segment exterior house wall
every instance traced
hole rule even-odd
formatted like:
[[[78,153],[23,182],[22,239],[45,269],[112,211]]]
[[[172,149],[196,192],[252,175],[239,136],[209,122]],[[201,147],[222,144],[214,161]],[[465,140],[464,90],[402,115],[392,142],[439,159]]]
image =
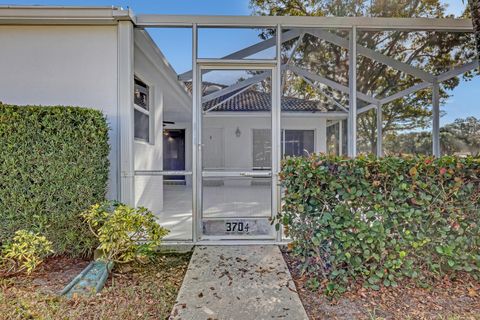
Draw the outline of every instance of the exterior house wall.
[[[207,132],[210,128],[219,129],[223,129],[223,143],[220,143],[223,147],[223,164],[225,168],[246,169],[251,170],[253,163],[253,129],[271,129],[271,118],[263,117],[235,116],[237,117],[217,117],[213,116],[204,118],[203,123],[203,127]],[[294,129],[315,130],[315,152],[326,152],[326,118],[307,117],[282,117],[282,129]],[[239,128],[241,134],[238,138],[234,132]],[[203,139],[210,139],[204,135]]]
[[[155,68],[152,62],[148,60],[145,55],[138,46],[134,46],[134,70],[135,76],[149,86],[150,94],[150,132],[151,136],[149,142],[134,140],[134,158],[135,170],[153,170],[160,171],[163,167],[163,155],[162,151],[163,141],[162,130],[163,116],[162,112],[163,108],[163,80],[161,75],[153,72]],[[149,175],[147,176],[135,176],[134,188],[135,192],[135,204],[147,207],[147,208],[161,210],[163,203],[163,176],[157,176]]]
[[[118,195],[118,142],[117,79],[117,29],[116,25],[106,26],[54,26],[20,25],[16,26],[0,25],[0,101],[10,104],[25,105],[62,105],[88,107],[102,110],[107,117],[110,128],[110,143],[111,147],[110,158],[110,172],[108,197],[115,199]]]

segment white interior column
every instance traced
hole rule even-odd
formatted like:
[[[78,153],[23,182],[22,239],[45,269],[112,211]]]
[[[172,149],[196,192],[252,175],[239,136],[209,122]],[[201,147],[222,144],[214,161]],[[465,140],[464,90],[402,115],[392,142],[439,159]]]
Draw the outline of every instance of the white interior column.
[[[377,157],[382,157],[383,155],[383,119],[382,104],[379,102],[377,105],[376,111],[377,129],[377,140],[376,149]]]
[[[349,41],[349,101],[348,124],[348,138],[347,142],[348,146],[348,157],[355,157],[357,153],[357,87],[356,83],[357,73],[357,67],[356,58],[357,54],[356,45],[356,39],[357,35],[355,25],[350,32]]]
[[[433,83],[432,98],[432,118],[433,116],[432,124],[432,141],[433,155],[436,157],[440,157],[441,153],[440,146],[440,100],[439,85],[438,81]]]

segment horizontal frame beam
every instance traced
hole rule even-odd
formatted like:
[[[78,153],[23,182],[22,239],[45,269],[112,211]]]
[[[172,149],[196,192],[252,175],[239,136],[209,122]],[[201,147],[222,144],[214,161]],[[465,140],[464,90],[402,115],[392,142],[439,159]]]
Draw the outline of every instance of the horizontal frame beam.
[[[314,112],[299,112],[285,111],[281,111],[281,118],[287,117],[310,118],[317,118],[340,119],[346,119],[349,113],[343,112],[320,112],[322,111]],[[251,117],[258,118],[271,118],[271,112],[227,112],[223,111],[221,112],[213,112],[205,114],[203,117],[220,118],[228,117],[229,118]]]
[[[137,15],[135,18],[135,24],[139,27],[191,27],[194,23],[199,27],[225,27],[240,28],[263,27],[274,27],[280,23],[284,28],[301,27],[314,27],[350,29],[354,26],[359,30],[403,30],[448,31],[469,32],[473,31],[472,22],[468,19],[460,19],[444,18],[440,19],[428,18],[393,18],[349,17],[316,17],[294,16],[212,16],[204,15],[200,16],[190,15],[160,15],[153,14],[149,15]]]
[[[214,67],[218,65],[226,65],[243,66],[270,66],[275,65],[276,61],[269,59],[243,59],[245,60],[239,59],[197,59],[197,64],[202,66],[210,66]]]
[[[168,175],[175,176],[190,176],[192,175],[192,171],[171,171],[165,170],[167,171],[159,170],[135,170],[134,175],[137,176],[164,176]]]

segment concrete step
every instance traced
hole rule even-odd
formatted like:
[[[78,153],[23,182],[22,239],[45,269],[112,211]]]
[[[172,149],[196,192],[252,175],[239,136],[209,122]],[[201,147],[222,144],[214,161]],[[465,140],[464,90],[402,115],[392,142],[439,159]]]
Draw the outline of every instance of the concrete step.
[[[176,302],[169,319],[186,319],[190,320],[201,319],[237,319],[241,320],[266,319],[289,319],[300,320],[308,318],[296,290],[292,279],[278,246],[268,245],[246,245],[242,246],[196,246]]]

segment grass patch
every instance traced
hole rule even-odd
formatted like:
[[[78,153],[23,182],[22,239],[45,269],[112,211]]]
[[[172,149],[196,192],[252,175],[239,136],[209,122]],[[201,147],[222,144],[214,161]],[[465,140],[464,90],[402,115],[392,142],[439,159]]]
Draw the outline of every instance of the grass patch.
[[[168,317],[173,306],[187,268],[191,253],[181,254],[164,253],[157,255],[151,263],[145,265],[133,264],[124,265],[113,273],[102,292],[90,298],[76,297],[70,300],[56,295],[89,261],[67,258],[56,258],[47,260],[41,268],[30,276],[25,276],[7,279],[0,279],[0,319],[149,319],[164,319]]]

